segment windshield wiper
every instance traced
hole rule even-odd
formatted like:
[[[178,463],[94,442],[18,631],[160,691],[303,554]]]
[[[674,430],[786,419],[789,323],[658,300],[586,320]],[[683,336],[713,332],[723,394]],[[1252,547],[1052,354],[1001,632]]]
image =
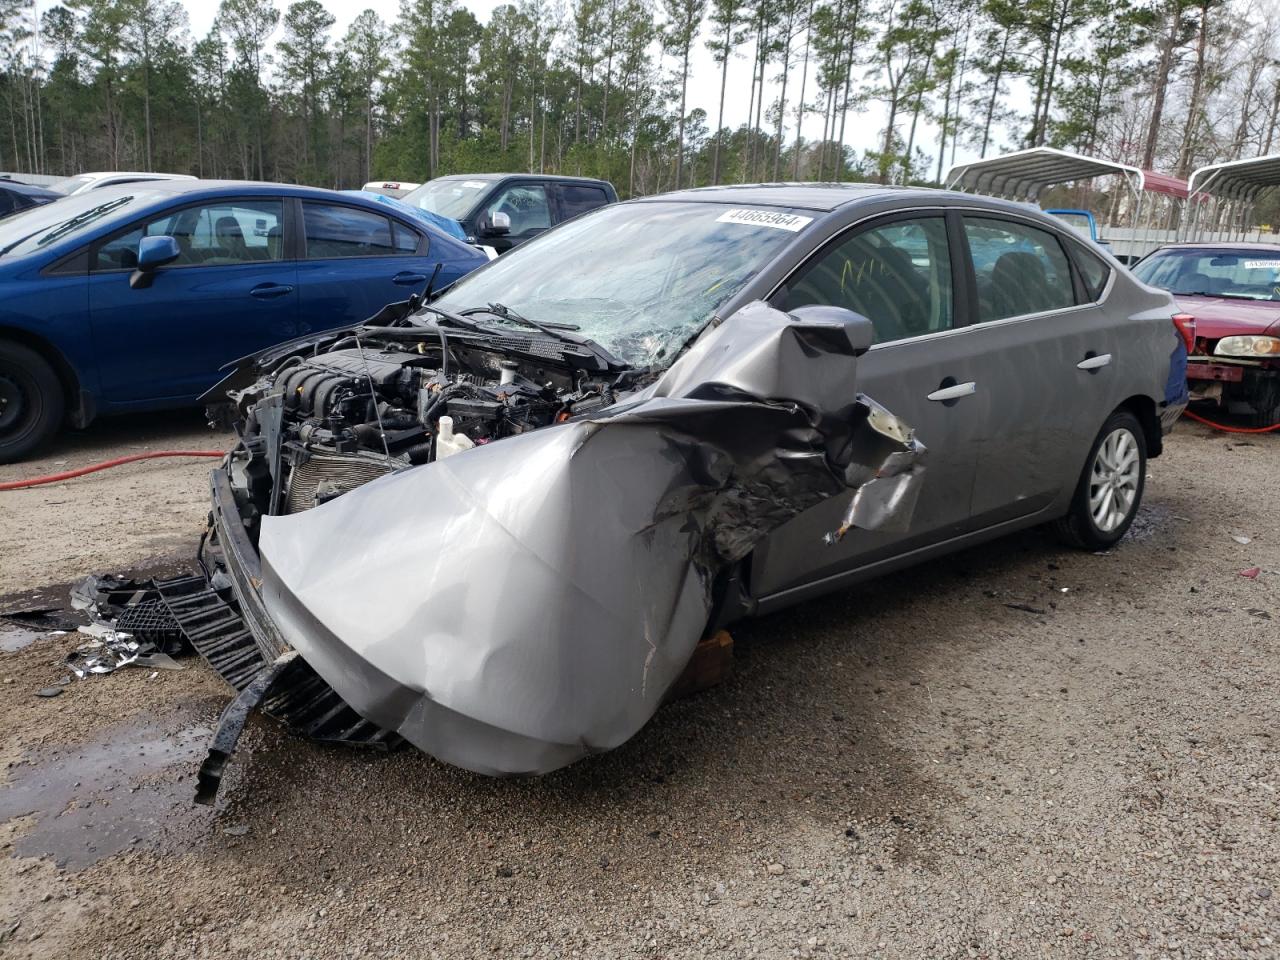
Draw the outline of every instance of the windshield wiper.
[[[577,342],[560,335],[555,331],[576,331],[581,329],[579,325],[565,323],[533,321],[519,314],[505,305],[494,301],[485,307],[470,308],[462,312],[465,316],[480,313],[486,313],[496,317],[535,329],[555,338],[569,342]]]
[[[56,227],[37,241],[37,246],[42,247],[59,239],[86,223],[96,219],[129,202],[134,198],[130,196],[117,198],[86,211],[68,220]],[[15,243],[2,252],[7,252]]]
[[[466,329],[487,336],[494,336],[498,332],[486,328],[462,316],[430,304],[424,304],[421,309],[434,315],[437,319],[437,325],[442,320],[447,322],[451,325]]]

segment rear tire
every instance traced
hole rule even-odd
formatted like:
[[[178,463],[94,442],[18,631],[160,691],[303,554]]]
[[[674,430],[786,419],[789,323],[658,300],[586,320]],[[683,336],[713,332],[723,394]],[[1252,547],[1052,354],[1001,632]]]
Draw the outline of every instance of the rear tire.
[[[0,340],[0,464],[16,462],[27,457],[55,434],[61,423],[64,411],[64,397],[61,383],[51,366],[37,352],[19,343]]]
[[[1091,448],[1068,513],[1055,523],[1055,531],[1066,544],[1081,549],[1096,551],[1110,548],[1122,538],[1128,530],[1140,506],[1144,488],[1147,456],[1145,434],[1137,417],[1126,409],[1112,414],[1103,425]]]

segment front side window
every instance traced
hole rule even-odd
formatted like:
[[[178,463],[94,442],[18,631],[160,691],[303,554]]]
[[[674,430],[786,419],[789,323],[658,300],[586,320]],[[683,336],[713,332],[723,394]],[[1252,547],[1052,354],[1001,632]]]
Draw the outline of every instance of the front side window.
[[[510,219],[510,235],[519,236],[533,231],[546,229],[551,226],[551,218],[545,187],[538,185],[520,185],[504,189],[488,207],[489,219],[492,223],[494,213],[505,213]]]
[[[877,342],[884,343],[944,330],[951,326],[953,297],[952,276],[945,221],[940,215],[895,221],[867,228],[821,252],[788,286],[783,308],[787,310],[814,304],[841,306],[867,317],[875,328]]]
[[[216,201],[175,211],[119,235],[98,246],[92,262],[94,271],[136,268],[138,246],[144,236],[174,236],[181,254],[171,266],[213,266],[275,261],[283,257],[283,203],[278,200]]]
[[[306,239],[306,255],[308,259],[325,259],[390,256],[401,253],[393,239],[391,222],[388,218],[370,211],[332,204],[303,202],[303,216]]]
[[[972,258],[978,294],[976,322],[987,322],[1075,306],[1075,300],[1068,260],[1059,240],[1050,232],[1017,222],[965,216],[964,231]]]

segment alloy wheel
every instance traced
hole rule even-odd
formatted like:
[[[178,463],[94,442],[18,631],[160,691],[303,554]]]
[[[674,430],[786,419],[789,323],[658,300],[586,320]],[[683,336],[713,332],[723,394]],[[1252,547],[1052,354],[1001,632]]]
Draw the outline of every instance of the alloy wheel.
[[[1120,427],[1107,434],[1096,450],[1091,468],[1089,487],[1089,509],[1095,527],[1101,532],[1111,532],[1123,524],[1134,508],[1139,484],[1141,464],[1137,439],[1129,429]]]

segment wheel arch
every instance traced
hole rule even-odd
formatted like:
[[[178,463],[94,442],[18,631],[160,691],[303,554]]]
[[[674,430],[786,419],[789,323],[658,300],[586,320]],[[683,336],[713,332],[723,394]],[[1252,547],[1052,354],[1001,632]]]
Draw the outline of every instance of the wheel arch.
[[[0,324],[0,340],[8,340],[22,345],[36,352],[50,364],[62,387],[67,415],[73,426],[80,428],[85,426],[94,418],[95,408],[92,397],[84,391],[80,376],[61,351],[45,338],[21,328]]]
[[[1163,434],[1155,403],[1150,396],[1142,395],[1134,395],[1121,402],[1113,412],[1126,409],[1137,418],[1143,429],[1148,460],[1161,454],[1163,447]]]

